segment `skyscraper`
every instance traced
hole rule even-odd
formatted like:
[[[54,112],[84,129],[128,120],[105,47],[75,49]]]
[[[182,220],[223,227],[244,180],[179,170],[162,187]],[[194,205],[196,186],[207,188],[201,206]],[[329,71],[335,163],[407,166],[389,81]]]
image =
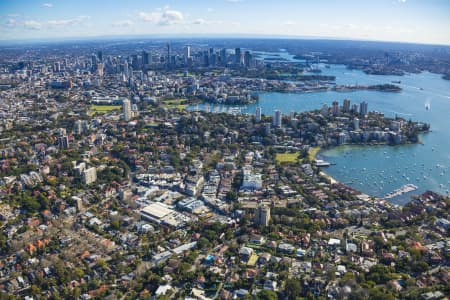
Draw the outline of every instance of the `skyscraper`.
[[[261,117],[262,111],[261,107],[257,107],[256,110],[255,114],[255,118],[256,122],[261,122]]]
[[[273,120],[273,126],[276,127],[281,128],[282,124],[282,114],[280,110],[276,110],[274,111]]]
[[[150,54],[149,52],[144,50],[142,53],[142,57],[143,65],[149,65],[150,63]]]
[[[251,51],[245,51],[244,56],[244,64],[246,68],[250,68],[251,66],[252,56],[250,52]]]
[[[190,51],[190,46],[186,46],[185,51],[185,63],[187,64],[189,61],[191,56]]]
[[[344,99],[343,106],[343,112],[346,113],[350,112],[350,100],[348,99]]]
[[[235,63],[236,65],[240,65],[241,61],[241,49],[239,48],[235,48]]]
[[[126,121],[130,121],[132,116],[131,105],[131,103],[129,99],[125,98],[123,101],[123,108],[124,120]]]
[[[87,121],[83,120],[76,120],[74,124],[74,133],[77,134],[81,134],[85,132],[88,128],[88,126]]]
[[[84,170],[82,174],[83,179],[84,183],[84,184],[88,185],[96,181],[97,177],[96,169],[95,167],[91,167],[91,168]]]
[[[167,50],[167,58],[166,63],[167,67],[170,67],[171,63],[171,50],[170,43],[168,43],[166,44]]]
[[[97,66],[97,74],[100,76],[98,77],[103,77],[104,73],[104,67],[103,63],[98,63]]]
[[[222,66],[225,66],[227,62],[227,57],[226,48],[222,48],[220,52],[220,61]]]
[[[270,207],[266,207],[266,206],[261,205],[257,207],[255,211],[254,221],[255,225],[257,225],[268,226],[270,221]]]
[[[339,114],[339,103],[337,101],[333,101],[332,106],[332,114],[337,115]]]
[[[97,62],[98,64],[98,59],[96,55],[94,54],[92,54],[91,59],[91,65],[93,73],[95,70],[96,72]]]
[[[98,60],[101,62],[103,62],[103,55],[102,50],[99,50],[97,53]]]
[[[365,117],[367,115],[368,107],[368,103],[364,101],[360,103],[360,110],[359,108],[360,115],[361,117]]]
[[[68,149],[69,147],[69,139],[67,135],[62,135],[58,137],[58,142],[59,148],[64,149]]]

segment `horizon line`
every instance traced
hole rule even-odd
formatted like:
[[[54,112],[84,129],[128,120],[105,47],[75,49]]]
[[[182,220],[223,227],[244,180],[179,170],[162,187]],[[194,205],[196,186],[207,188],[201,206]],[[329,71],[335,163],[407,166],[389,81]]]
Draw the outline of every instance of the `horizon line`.
[[[450,44],[429,43],[425,42],[405,41],[380,40],[376,39],[368,39],[345,37],[298,35],[263,34],[239,33],[217,33],[213,34],[193,33],[186,34],[182,33],[174,33],[172,34],[144,34],[122,35],[103,35],[64,37],[35,38],[27,39],[0,39],[0,46],[20,44],[43,44],[55,42],[84,41],[91,41],[102,40],[150,38],[167,39],[179,39],[186,38],[190,39],[199,38],[211,38],[234,39],[234,38],[255,39],[261,38],[266,39],[281,39],[304,40],[318,40],[341,41],[366,42],[416,45],[431,46],[450,47]]]

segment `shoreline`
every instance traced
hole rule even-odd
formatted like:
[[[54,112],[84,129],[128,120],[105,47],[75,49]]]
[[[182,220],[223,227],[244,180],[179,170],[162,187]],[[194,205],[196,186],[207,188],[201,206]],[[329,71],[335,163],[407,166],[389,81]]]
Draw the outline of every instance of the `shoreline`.
[[[324,177],[330,181],[330,184],[338,184],[359,192],[359,193],[356,197],[365,202],[376,201],[382,202],[383,204],[388,205],[392,207],[402,207],[405,205],[400,205],[392,202],[382,197],[381,198],[376,196],[370,195],[360,190],[361,189],[354,188],[337,180],[322,169],[321,170],[320,168],[319,175]],[[313,159],[316,159],[315,158],[319,152],[324,150],[326,150],[320,147],[315,148],[319,148],[315,154]]]

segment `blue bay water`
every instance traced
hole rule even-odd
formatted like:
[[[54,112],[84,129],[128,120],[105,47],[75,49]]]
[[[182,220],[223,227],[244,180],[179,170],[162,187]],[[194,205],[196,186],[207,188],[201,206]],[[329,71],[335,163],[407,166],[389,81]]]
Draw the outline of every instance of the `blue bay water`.
[[[398,204],[403,204],[407,202],[412,194],[417,194],[427,190],[431,190],[444,194],[448,194],[450,189],[450,81],[443,80],[440,75],[425,72],[418,74],[411,74],[400,76],[368,75],[358,70],[349,70],[343,65],[331,65],[329,69],[322,66],[323,74],[335,75],[337,84],[376,84],[389,83],[393,81],[401,81],[400,85],[403,90],[399,93],[392,93],[372,91],[338,92],[322,92],[298,94],[280,93],[261,93],[258,103],[240,107],[241,112],[253,114],[257,106],[262,107],[263,114],[271,115],[276,108],[287,114],[292,111],[307,111],[321,108],[324,103],[331,105],[332,101],[336,100],[342,103],[343,99],[348,98],[354,103],[367,102],[369,111],[379,111],[390,117],[397,115],[408,119],[430,123],[432,132],[422,135],[421,140],[424,144],[392,146],[343,146],[321,151],[318,156],[336,164],[326,169],[326,172],[337,180],[370,195],[381,197],[407,183],[418,185],[418,190],[390,200]],[[202,104],[197,107],[204,110],[207,105],[211,111],[222,111],[229,110],[229,106],[211,105]],[[430,110],[425,109],[425,103],[430,103]]]

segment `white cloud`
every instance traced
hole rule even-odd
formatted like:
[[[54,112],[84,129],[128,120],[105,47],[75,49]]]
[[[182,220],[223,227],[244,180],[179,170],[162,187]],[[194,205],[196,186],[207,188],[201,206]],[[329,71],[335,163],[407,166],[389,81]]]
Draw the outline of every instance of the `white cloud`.
[[[82,23],[91,18],[88,16],[77,16],[77,17],[69,19],[51,20],[48,21],[47,24],[54,27],[63,26],[74,25]]]
[[[284,22],[284,25],[289,26],[295,25],[296,23],[294,21],[288,20]]]
[[[233,3],[243,2],[243,0],[226,0],[226,2]]]
[[[400,3],[406,3],[407,0],[396,0]]]
[[[214,8],[207,8],[207,12],[214,12],[215,11]]]
[[[204,19],[200,18],[198,19],[197,19],[193,21],[193,24],[198,25],[202,25],[206,23],[206,21]]]
[[[124,21],[119,21],[112,24],[115,27],[131,27],[134,23],[132,21],[128,20],[122,20]]]
[[[148,13],[144,12],[139,12],[138,14],[139,18],[143,20],[144,21],[148,22],[152,22],[156,23],[159,19],[160,17],[160,13],[158,12],[152,12]]]
[[[5,22],[5,26],[10,28],[15,27],[17,23],[16,20],[15,20],[11,18],[9,19]]]
[[[183,13],[179,11],[175,10],[172,10],[167,6],[162,9],[157,9],[156,11],[150,12],[142,12],[138,13],[138,17],[144,21],[153,23],[158,25],[163,26],[171,25],[181,23],[184,19]]]
[[[165,10],[162,15],[162,18],[159,23],[161,25],[169,25],[181,22],[184,18],[182,13],[178,11],[172,10]]]
[[[42,28],[42,24],[39,22],[32,20],[28,20],[24,22],[24,25],[26,29],[35,30],[40,30]]]
[[[43,6],[49,8],[53,7],[53,4],[51,3],[44,3]]]

